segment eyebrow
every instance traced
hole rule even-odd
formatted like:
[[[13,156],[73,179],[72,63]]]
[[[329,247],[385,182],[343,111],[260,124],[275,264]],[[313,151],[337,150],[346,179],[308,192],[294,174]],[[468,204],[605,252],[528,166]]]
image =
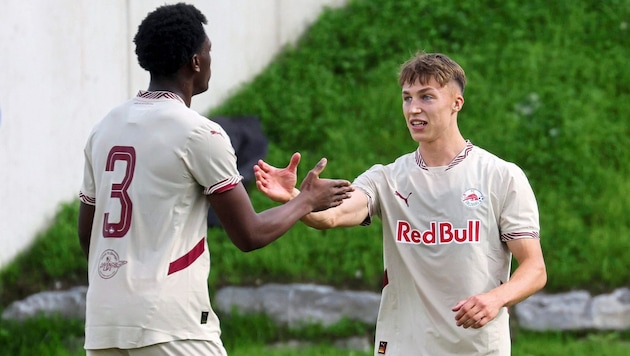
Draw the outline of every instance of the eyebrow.
[[[432,87],[426,87],[416,91],[415,93],[421,94],[426,92],[435,91],[436,89]],[[403,96],[405,94],[410,94],[410,91],[406,90],[403,90],[402,92]]]

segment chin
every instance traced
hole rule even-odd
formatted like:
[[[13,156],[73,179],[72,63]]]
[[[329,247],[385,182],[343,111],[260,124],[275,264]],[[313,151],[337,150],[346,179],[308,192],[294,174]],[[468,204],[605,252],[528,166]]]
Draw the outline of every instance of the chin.
[[[208,86],[204,87],[206,88],[199,88],[193,92],[193,96],[196,95],[206,92],[208,90]]]

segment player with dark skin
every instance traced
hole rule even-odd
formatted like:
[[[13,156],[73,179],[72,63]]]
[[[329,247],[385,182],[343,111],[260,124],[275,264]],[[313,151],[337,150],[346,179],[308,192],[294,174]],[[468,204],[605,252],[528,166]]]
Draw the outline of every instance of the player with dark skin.
[[[80,204],[78,232],[81,247],[88,260],[88,289],[86,295],[85,350],[88,356],[135,355],[203,355],[226,356],[226,351],[221,340],[220,322],[211,305],[207,281],[211,263],[207,237],[207,211],[211,206],[232,243],[244,252],[264,247],[278,239],[305,215],[341,205],[353,190],[348,181],[318,178],[328,163],[323,157],[301,183],[301,193],[292,202],[260,212],[255,211],[238,170],[235,151],[227,132],[217,123],[190,109],[192,97],[206,91],[211,77],[211,43],[205,31],[206,17],[193,5],[179,3],[161,6],[149,13],[139,26],[134,39],[139,65],[150,73],[149,87],[114,108],[95,125],[86,142],[83,184],[79,193]]]
[[[308,174],[301,185],[301,194],[289,203],[257,213],[253,207],[245,187],[240,183],[232,189],[221,193],[208,195],[207,199],[216,213],[228,236],[239,249],[246,252],[261,248],[274,241],[287,231],[303,216],[313,211],[322,210],[340,205],[344,199],[349,197],[353,189],[347,180],[320,179],[319,176],[327,164],[327,160],[323,157]],[[178,95],[190,107],[192,97],[207,90],[211,74],[211,43],[207,36],[199,49],[174,74],[163,74],[152,70],[148,91],[167,91]],[[79,214],[78,234],[81,246],[86,256],[88,257],[95,206],[81,203]]]

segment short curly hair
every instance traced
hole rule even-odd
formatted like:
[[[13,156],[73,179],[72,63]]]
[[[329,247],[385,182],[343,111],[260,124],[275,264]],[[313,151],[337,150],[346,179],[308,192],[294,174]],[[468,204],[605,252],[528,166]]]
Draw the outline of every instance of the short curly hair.
[[[193,5],[179,3],[171,5],[162,6],[149,13],[139,26],[138,31],[134,38],[136,46],[136,53],[140,66],[154,75],[163,76],[171,76],[187,63],[200,48],[207,37],[203,25],[208,23],[206,17]]]

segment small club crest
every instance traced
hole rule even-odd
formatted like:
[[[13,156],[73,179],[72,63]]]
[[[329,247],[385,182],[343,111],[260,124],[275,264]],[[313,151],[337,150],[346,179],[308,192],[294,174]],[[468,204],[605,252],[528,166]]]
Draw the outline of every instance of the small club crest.
[[[475,208],[482,204],[485,198],[484,197],[482,193],[478,190],[474,188],[469,188],[462,194],[461,199],[462,203],[468,207],[473,208]]]

